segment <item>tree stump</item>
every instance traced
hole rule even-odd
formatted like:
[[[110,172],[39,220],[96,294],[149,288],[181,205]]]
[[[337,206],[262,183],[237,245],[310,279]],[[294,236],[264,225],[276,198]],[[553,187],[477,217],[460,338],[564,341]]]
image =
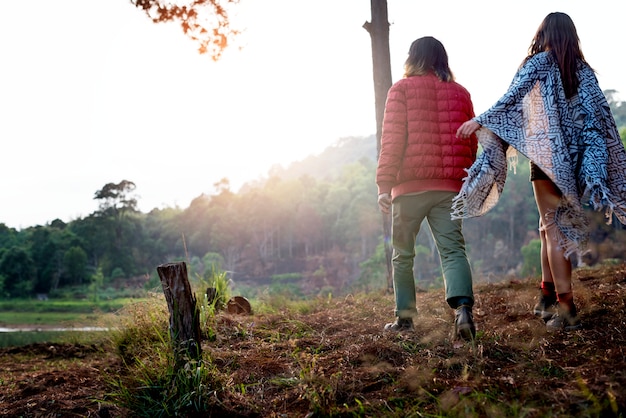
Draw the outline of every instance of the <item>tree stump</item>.
[[[227,312],[234,314],[245,314],[249,315],[252,311],[251,306],[249,302],[245,297],[239,296],[235,296],[227,302]]]
[[[186,264],[181,262],[159,265],[157,269],[168,306],[170,315],[169,324],[170,335],[172,340],[175,360],[177,369],[189,360],[201,360],[201,337],[199,321],[199,312],[196,302],[196,298],[192,291],[188,280]]]

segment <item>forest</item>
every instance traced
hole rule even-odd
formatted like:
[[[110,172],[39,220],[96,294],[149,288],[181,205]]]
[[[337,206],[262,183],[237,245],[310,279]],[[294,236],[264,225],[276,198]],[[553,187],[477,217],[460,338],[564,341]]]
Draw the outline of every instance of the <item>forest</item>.
[[[321,153],[293,163],[287,167],[273,166],[266,178],[245,184],[238,192],[232,191],[226,178],[215,184],[214,194],[197,196],[186,208],[170,207],[143,213],[137,210],[136,185],[129,179],[108,183],[93,194],[99,208],[88,216],[65,222],[58,220],[17,230],[0,223],[0,298],[69,297],[105,297],[122,292],[133,293],[158,287],[157,265],[184,260],[188,262],[193,279],[210,277],[216,269],[227,273],[232,287],[240,294],[251,297],[263,292],[288,294],[297,298],[331,293],[341,295],[357,290],[367,291],[387,287],[387,268],[381,215],[377,207],[374,177],[376,164],[376,140],[373,136],[342,138]],[[497,206],[484,217],[465,220],[464,228],[470,261],[477,282],[513,274],[521,277],[536,275],[539,269],[538,215],[532,194],[527,161],[521,156],[517,167],[509,173],[504,192]],[[626,252],[625,229],[618,223],[607,225],[601,213],[590,212],[591,240],[589,253],[574,263],[588,265],[609,259],[623,259]],[[420,232],[416,246],[415,274],[418,286],[425,289],[443,284],[437,251],[425,224]],[[626,107],[613,90],[606,90],[607,96],[623,140],[626,136]]]

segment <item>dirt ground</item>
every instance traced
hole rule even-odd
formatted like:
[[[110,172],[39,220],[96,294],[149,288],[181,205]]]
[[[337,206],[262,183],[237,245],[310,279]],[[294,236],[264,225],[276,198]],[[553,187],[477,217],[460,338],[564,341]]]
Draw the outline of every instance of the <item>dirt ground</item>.
[[[46,344],[34,344],[23,347],[5,348],[0,350],[0,416],[5,417],[101,417],[118,416],[122,411],[110,405],[102,405],[99,400],[104,399],[106,390],[105,373],[119,366],[118,358],[113,352],[105,350],[103,346],[89,345],[63,344],[56,345]]]
[[[423,411],[426,416],[463,416],[458,409],[461,404],[475,416],[498,416],[498,405],[509,413],[517,403],[522,417],[566,416],[624,416],[626,412],[626,266],[612,266],[601,269],[577,270],[574,281],[576,299],[584,325],[582,330],[567,334],[546,332],[544,324],[530,313],[538,293],[536,281],[509,278],[499,283],[475,285],[476,303],[474,311],[478,334],[475,345],[451,339],[453,313],[445,304],[441,290],[418,293],[418,314],[415,333],[406,335],[384,333],[381,326],[392,319],[393,297],[388,294],[363,298],[351,297],[322,300],[313,312],[245,316],[220,313],[215,341],[203,343],[203,349],[223,373],[225,389],[220,396],[221,410],[232,416],[300,417],[325,416],[324,412],[343,408],[344,416],[388,416],[402,416],[402,407]],[[0,350],[0,417],[132,417],[129,412],[105,402],[107,389],[106,376],[128,373],[113,349],[104,345],[37,345]]]

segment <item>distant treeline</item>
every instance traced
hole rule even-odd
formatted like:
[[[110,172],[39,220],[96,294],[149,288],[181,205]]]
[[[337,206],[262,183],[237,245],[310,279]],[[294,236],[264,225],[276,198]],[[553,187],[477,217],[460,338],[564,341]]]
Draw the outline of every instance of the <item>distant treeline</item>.
[[[292,164],[288,168],[273,167],[265,180],[247,184],[237,192],[231,192],[227,178],[216,184],[214,194],[197,196],[187,208],[155,209],[147,213],[138,212],[134,183],[129,180],[107,184],[94,194],[100,208],[88,216],[66,223],[60,220],[19,230],[0,224],[0,298],[33,297],[37,294],[53,295],[65,288],[87,286],[92,289],[141,283],[147,286],[157,286],[156,266],[167,262],[187,260],[193,275],[206,278],[216,269],[227,272],[234,285],[252,292],[286,289],[295,297],[326,292],[340,293],[386,287],[386,269],[382,222],[376,201],[377,189],[374,181],[376,162],[376,138],[372,136],[343,138],[320,154]],[[529,181],[528,162],[521,156],[516,173],[509,173],[504,192],[497,206],[484,217],[466,220],[464,226],[472,268],[478,280],[504,274],[528,275],[538,273],[538,215]],[[603,259],[625,257],[626,242],[621,225],[607,226],[599,213],[589,213],[592,223],[592,242],[590,255],[578,262],[593,263]],[[441,284],[438,254],[425,224],[417,240],[415,270],[419,285],[424,287]],[[607,91],[623,139],[626,135],[626,106],[611,99],[616,92]]]

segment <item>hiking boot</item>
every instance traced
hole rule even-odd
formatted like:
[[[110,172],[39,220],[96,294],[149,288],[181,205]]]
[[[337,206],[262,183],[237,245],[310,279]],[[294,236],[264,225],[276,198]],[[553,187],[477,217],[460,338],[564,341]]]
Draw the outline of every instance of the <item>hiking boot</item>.
[[[574,313],[573,315],[565,309],[561,308],[557,306],[557,312],[546,322],[546,326],[548,331],[558,331],[562,330],[568,332],[582,329],[582,324],[579,318],[576,314],[574,308]]]
[[[533,309],[534,315],[542,319],[546,323],[557,313],[556,304],[556,296],[549,296],[541,294],[539,300],[535,305]]]
[[[414,327],[412,318],[397,318],[395,322],[386,324],[384,327],[384,331],[405,332],[413,331]]]
[[[455,313],[455,335],[460,338],[466,341],[470,341],[475,338],[476,331],[473,319],[472,308],[467,305],[462,305],[457,307]]]

